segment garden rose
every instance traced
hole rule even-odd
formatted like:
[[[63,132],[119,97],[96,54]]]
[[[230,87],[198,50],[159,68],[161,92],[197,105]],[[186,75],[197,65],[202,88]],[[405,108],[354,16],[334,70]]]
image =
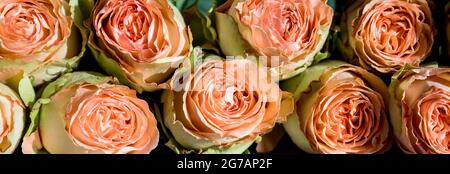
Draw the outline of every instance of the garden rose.
[[[16,74],[24,73],[30,76],[33,81],[33,85],[36,86],[53,79],[63,73],[70,71],[77,66],[78,62],[84,51],[84,46],[87,40],[87,36],[85,32],[81,27],[83,18],[82,14],[72,14],[71,10],[75,11],[78,7],[63,0],[2,0],[0,3],[0,71],[5,71],[16,72]],[[0,74],[1,77],[6,74]],[[82,2],[87,4],[87,1]]]
[[[338,44],[344,56],[352,62],[359,64],[366,69],[385,74],[392,74],[407,64],[414,66],[418,66],[431,52],[435,33],[432,15],[429,5],[426,0],[366,0],[364,1],[355,1],[345,12],[341,22],[341,28],[343,31],[341,35],[341,40]]]
[[[122,83],[131,86],[139,91],[152,91],[161,88],[167,88],[167,85],[163,84],[180,64],[189,54],[192,40],[190,34],[189,28],[185,25],[183,18],[176,8],[166,0],[99,0],[94,9],[92,18],[93,26],[92,32],[89,39],[90,47],[93,52],[96,59],[100,65],[106,72],[119,78]]]
[[[333,17],[333,9],[323,0],[236,0],[234,1],[230,0],[216,12],[220,47],[226,56],[238,56],[248,54],[252,54],[260,56],[266,56],[266,66],[271,67],[271,71],[277,73],[281,79],[287,79],[301,72],[315,60],[317,61],[322,58],[315,57],[322,48],[327,39]]]
[[[2,83],[0,83],[0,154],[9,154],[14,152],[19,143],[21,139],[24,128],[25,120],[25,107],[22,102],[18,95],[10,88]]]
[[[117,154],[136,153],[147,154],[157,146],[158,142],[159,134],[156,121],[146,102],[136,97],[136,91],[124,86],[111,83],[111,78],[93,74],[80,72],[71,74],[67,74],[48,85],[44,90],[41,98],[33,108],[32,119],[40,123],[32,123],[22,146],[24,153],[31,153],[39,151],[39,146],[43,147],[47,152],[61,154],[74,153],[78,154],[85,153],[96,153]]]
[[[163,95],[162,100],[164,104],[164,123],[179,144],[185,148],[202,153],[243,153],[259,137],[269,132],[277,122],[283,122],[293,109],[293,101],[290,94],[281,91],[276,83],[270,79],[270,75],[263,68],[259,68],[256,64],[249,60],[222,60],[215,56],[210,56],[202,63],[191,70],[191,64],[187,62],[181,69],[177,70],[171,82],[172,91],[166,90]]]
[[[325,61],[309,68],[304,72],[293,78],[280,84],[283,89],[293,93],[296,101],[296,111],[294,115],[290,116],[284,126],[286,131],[296,145],[308,153],[340,153],[365,154],[385,152],[390,146],[389,125],[387,119],[387,111],[388,93],[387,88],[381,79],[359,67],[358,67],[338,61]]]
[[[389,91],[391,95],[390,100],[390,107],[391,122],[393,126],[395,135],[400,148],[406,153],[435,154],[450,154],[450,137],[448,133],[450,130],[449,126],[450,90],[450,68],[414,68],[406,67],[392,77],[391,85],[389,87]]]

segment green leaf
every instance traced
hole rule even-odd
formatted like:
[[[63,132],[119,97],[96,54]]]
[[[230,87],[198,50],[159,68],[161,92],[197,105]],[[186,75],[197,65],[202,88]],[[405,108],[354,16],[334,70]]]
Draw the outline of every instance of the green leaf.
[[[30,106],[33,105],[34,102],[36,97],[35,92],[32,85],[31,81],[27,75],[24,75],[22,79],[19,81],[18,90],[19,94],[23,101],[26,106]]]
[[[215,42],[217,37],[216,31],[214,27],[212,25],[211,17],[215,7],[216,7],[216,1],[214,0],[198,0],[197,4],[196,5],[199,18],[200,17],[203,27],[203,33],[206,39],[211,42]]]
[[[331,56],[330,52],[326,52],[324,53],[320,52],[316,54],[314,58],[314,64],[317,63],[318,63],[323,60],[329,58]]]
[[[171,3],[181,11],[185,9],[191,8],[197,1],[198,0],[170,0]]]
[[[6,80],[6,84],[13,88],[19,95],[25,106],[29,106],[33,105],[36,96],[33,87],[32,83],[29,76],[22,71],[18,73]]]
[[[39,119],[40,109],[41,105],[46,104],[50,102],[50,99],[40,99],[36,101],[31,109],[31,111],[29,115],[31,121],[27,131],[25,135],[25,136],[29,136],[34,132],[37,130],[39,123]]]
[[[336,10],[337,4],[336,5],[336,0],[328,0],[327,3],[327,4],[335,10]]]
[[[194,45],[199,46],[209,42],[212,43],[216,43],[217,38],[217,34],[214,23],[213,18],[214,20],[214,10],[217,5],[218,1],[216,0],[197,0],[195,4],[191,7],[182,11],[185,19],[188,23],[190,27],[194,37]]]
[[[193,36],[193,45],[197,46],[201,45],[207,41],[203,32],[203,26],[202,22],[200,18],[196,18],[189,20],[189,26]]]

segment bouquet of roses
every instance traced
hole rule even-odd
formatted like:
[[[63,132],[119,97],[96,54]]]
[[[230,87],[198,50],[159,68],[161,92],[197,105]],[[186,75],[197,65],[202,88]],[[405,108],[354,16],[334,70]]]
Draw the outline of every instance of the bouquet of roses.
[[[365,0],[347,1],[325,0],[0,0],[0,153],[51,154],[148,154],[165,148],[179,154],[211,154],[274,153],[287,150],[277,148],[279,144],[292,144],[307,153],[372,154],[398,149],[406,153],[450,153],[450,67],[450,17],[450,3],[430,0]]]

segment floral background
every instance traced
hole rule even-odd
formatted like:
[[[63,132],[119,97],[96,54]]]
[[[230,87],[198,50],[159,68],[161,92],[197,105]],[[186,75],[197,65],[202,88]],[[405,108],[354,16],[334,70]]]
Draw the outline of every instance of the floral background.
[[[328,149],[318,140],[312,151],[298,146],[291,139],[288,133],[285,133],[282,124],[287,120],[282,121],[282,114],[275,116],[271,124],[270,128],[255,128],[254,132],[232,141],[222,137],[217,140],[223,143],[217,146],[213,140],[211,152],[202,146],[201,150],[196,149],[199,144],[203,145],[202,141],[196,142],[182,143],[174,139],[173,127],[168,126],[163,123],[163,117],[166,117],[164,111],[167,106],[165,102],[164,93],[173,86],[166,83],[177,76],[190,71],[183,71],[186,67],[185,58],[195,61],[201,57],[207,59],[213,59],[217,56],[224,57],[231,55],[236,56],[247,55],[280,56],[282,66],[277,67],[273,61],[266,66],[271,68],[276,67],[277,77],[282,81],[280,91],[287,91],[292,93],[297,90],[289,91],[282,85],[298,86],[290,84],[300,82],[296,77],[311,70],[311,67],[319,63],[324,63],[328,67],[334,67],[325,63],[330,60],[338,60],[347,62],[353,64],[350,71],[354,71],[363,74],[357,77],[372,78],[374,76],[380,78],[387,88],[392,82],[393,76],[397,81],[397,76],[403,76],[402,72],[421,66],[440,67],[445,67],[450,66],[449,55],[450,51],[448,45],[450,41],[448,36],[450,15],[446,11],[450,6],[447,2],[438,0],[408,0],[402,1],[414,5],[409,9],[405,9],[413,15],[417,15],[420,22],[414,21],[409,23],[417,30],[422,31],[413,36],[405,36],[404,40],[395,40],[399,43],[387,43],[398,46],[404,52],[395,52],[391,50],[390,55],[385,57],[377,55],[376,51],[371,52],[363,49],[361,45],[370,44],[370,42],[364,42],[372,38],[358,39],[354,34],[350,34],[350,29],[359,25],[365,31],[359,32],[369,35],[365,30],[373,31],[367,28],[374,27],[370,25],[365,26],[363,21],[357,24],[356,19],[364,21],[364,17],[369,18],[367,22],[378,20],[383,21],[384,19],[367,15],[362,11],[372,9],[371,3],[376,4],[377,0],[370,1],[360,0],[355,1],[349,0],[338,1],[334,0],[323,1],[317,0],[301,1],[305,4],[312,4],[310,7],[326,9],[325,10],[309,11],[311,8],[300,10],[303,14],[298,13],[288,14],[302,18],[306,17],[301,15],[309,16],[309,20],[315,20],[306,26],[314,25],[313,29],[305,33],[321,33],[306,42],[313,42],[312,47],[303,42],[286,46],[281,48],[275,48],[277,44],[282,45],[286,43],[279,43],[272,40],[265,40],[274,34],[272,33],[259,33],[260,30],[277,30],[276,22],[282,23],[282,21],[272,21],[265,23],[258,20],[261,19],[271,18],[263,15],[274,15],[271,13],[265,14],[256,10],[247,10],[252,8],[254,4],[241,4],[242,6],[235,6],[239,0],[234,1],[218,0],[174,0],[166,1],[162,0],[156,1],[149,1],[151,7],[156,7],[163,13],[155,13],[160,22],[163,22],[162,26],[167,26],[168,30],[157,36],[155,43],[157,42],[173,44],[169,46],[158,48],[160,50],[165,50],[163,54],[154,54],[151,44],[143,45],[111,44],[111,38],[106,34],[115,28],[116,23],[111,22],[112,29],[105,25],[105,21],[109,20],[110,13],[126,3],[143,3],[147,1],[126,1],[116,4],[116,0],[110,2],[103,0],[94,1],[82,0],[71,0],[67,5],[78,5],[77,8],[72,8],[65,12],[57,12],[56,16],[63,16],[66,12],[76,16],[71,24],[54,24],[57,25],[67,25],[60,28],[78,32],[73,32],[69,35],[65,36],[63,31],[59,36],[64,41],[71,42],[70,38],[75,37],[79,39],[75,42],[81,44],[81,47],[74,44],[68,44],[69,50],[74,49],[78,49],[77,53],[67,53],[63,63],[54,63],[46,59],[39,62],[51,62],[53,63],[40,63],[36,66],[32,63],[26,64],[22,62],[10,61],[7,60],[8,56],[13,57],[26,55],[26,59],[38,59],[28,50],[24,50],[22,55],[4,54],[3,45],[0,46],[0,64],[0,82],[7,84],[19,94],[23,102],[26,113],[26,118],[24,132],[26,139],[21,140],[24,144],[19,145],[15,150],[14,154],[29,153],[48,153],[49,148],[45,144],[45,139],[44,144],[43,151],[36,150],[35,138],[31,133],[41,129],[42,124],[34,123],[40,121],[28,116],[33,115],[33,111],[39,110],[39,106],[34,103],[31,98],[39,99],[42,94],[55,79],[66,72],[73,71],[80,72],[84,71],[95,72],[106,75],[114,76],[116,78],[107,82],[100,82],[110,85],[115,85],[122,84],[128,86],[128,90],[138,91],[126,95],[132,98],[137,98],[147,101],[150,113],[143,114],[155,119],[155,121],[149,120],[150,125],[157,125],[159,137],[150,136],[145,149],[157,144],[156,148],[149,151],[144,150],[140,153],[150,152],[154,154],[183,153],[201,153],[205,151],[213,153],[223,153],[227,151],[223,149],[230,148],[239,141],[248,141],[244,139],[252,139],[248,150],[239,153],[256,153],[260,152],[282,154],[293,154],[310,152],[313,153],[389,153],[393,154],[405,152],[408,153],[449,153],[450,147],[447,140],[449,135],[444,133],[444,138],[437,138],[435,148],[427,149],[423,143],[418,143],[417,147],[414,145],[408,145],[409,139],[397,134],[391,133],[396,129],[389,117],[391,107],[386,103],[385,117],[379,120],[386,119],[386,124],[384,129],[389,129],[389,133],[380,133],[380,137],[390,137],[385,140],[381,138],[380,142],[375,143],[377,147],[368,147],[364,146],[364,150],[355,150],[351,148],[335,149],[332,148]],[[84,143],[89,150],[73,151],[66,151],[58,149],[60,147],[52,147],[56,153],[82,153],[86,152],[93,153],[100,151],[103,153],[117,153],[125,151],[130,153],[138,151],[136,149],[127,151],[119,145],[122,149],[118,150],[106,145],[99,149],[92,150],[89,143]],[[30,84],[21,83],[21,78],[26,79],[26,75],[22,74],[17,77],[12,67],[27,67],[21,69],[27,72],[38,72],[36,76],[30,77]],[[129,54],[123,54],[119,51],[128,47],[133,48],[139,47],[141,51],[129,51]],[[293,34],[288,32],[287,37],[294,35],[296,30],[305,32],[301,25],[294,24]],[[11,78],[19,78],[19,85],[10,85],[4,82]],[[0,10],[4,10],[10,7],[1,3],[13,2],[16,0],[2,0],[0,3]],[[235,8],[240,16],[232,16],[230,11],[230,5]],[[254,142],[256,137],[262,138],[261,143],[264,147],[257,147],[258,145]],[[395,61],[395,57],[401,56],[405,55],[403,60],[409,60],[400,63]],[[30,89],[34,89],[36,94],[28,94],[22,89]],[[376,85],[369,84],[377,82],[369,81],[364,84],[372,88],[377,88]],[[419,55],[407,54],[408,48],[413,49]],[[287,4],[296,0],[278,0],[282,4]],[[54,9],[59,0],[49,0]],[[368,60],[373,57],[383,57],[381,63],[376,60]],[[126,31],[138,33],[139,29],[132,28]],[[60,72],[54,74],[46,73],[50,69]],[[272,11],[277,15],[278,10],[274,4]],[[391,57],[394,57],[394,61],[388,62],[382,62]],[[188,135],[200,136],[194,130]],[[73,139],[79,138],[82,143],[88,140],[74,136]],[[431,74],[439,76],[439,73],[428,72],[422,74]],[[28,71],[28,66],[39,70],[33,71]],[[422,12],[410,12],[416,10],[411,8],[419,8]],[[183,19],[176,18],[178,10]],[[72,61],[79,62],[78,66],[72,65]],[[293,69],[282,67],[290,65],[294,67]],[[235,21],[233,26],[230,25],[230,19]],[[280,95],[279,99],[282,104],[284,98]],[[407,45],[413,42],[419,42],[419,44],[411,45]],[[205,136],[208,141],[215,138]],[[408,137],[416,141],[421,138],[414,138]],[[165,63],[156,62],[157,58],[158,59]],[[177,68],[172,68],[174,64],[178,65]],[[142,26],[131,26],[133,27],[142,27],[146,25],[142,24]],[[257,0],[253,0],[255,4],[259,3]],[[229,28],[237,28],[240,30],[233,30]],[[261,40],[254,39],[253,37],[261,38]],[[57,138],[53,143],[58,144]],[[298,52],[300,46],[303,51]],[[387,100],[384,96],[380,100]],[[408,38],[412,40],[405,41],[405,38]],[[116,63],[111,63],[110,60],[114,60]],[[133,145],[133,148],[142,149]],[[29,152],[22,149],[31,149]],[[201,49],[200,53],[194,53]],[[43,114],[42,108],[39,114]],[[67,131],[72,129],[65,127]],[[368,149],[372,149],[372,151],[364,151]],[[445,146],[442,150],[440,145]],[[101,7],[110,8],[106,10]],[[256,150],[260,148],[267,150]],[[360,18],[355,19],[355,15]],[[152,71],[162,71],[158,73]],[[449,84],[446,82],[441,82],[444,84]],[[446,104],[450,107],[450,102]],[[225,133],[221,136],[229,135]],[[77,144],[77,140],[72,140]],[[86,147],[79,144],[77,146]],[[166,14],[167,10],[171,13]],[[396,0],[390,0],[396,3]],[[174,5],[165,5],[169,3]],[[208,55],[214,55],[212,58]],[[369,73],[374,75],[365,75]],[[148,81],[145,78],[153,80]],[[147,130],[151,132],[156,130]],[[132,16],[137,18],[140,16]],[[369,62],[377,62],[372,64]],[[0,140],[0,148],[2,144]],[[421,78],[417,77],[414,80]],[[391,93],[385,95],[392,95]],[[178,114],[176,118],[180,117]],[[253,34],[245,33],[249,32]],[[162,61],[164,59],[168,61]]]

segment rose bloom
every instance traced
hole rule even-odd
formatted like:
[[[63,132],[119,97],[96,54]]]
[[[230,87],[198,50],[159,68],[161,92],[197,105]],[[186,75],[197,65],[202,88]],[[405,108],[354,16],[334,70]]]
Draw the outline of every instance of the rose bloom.
[[[24,153],[32,153],[40,145],[49,153],[65,154],[70,153],[78,154],[87,153],[121,154],[132,153],[147,154],[157,146],[158,142],[159,134],[153,113],[149,109],[148,104],[143,100],[137,98],[135,91],[125,86],[107,83],[111,79],[107,77],[102,77],[84,73],[74,73],[63,76],[58,80],[46,87],[43,93],[52,92],[61,84],[65,86],[61,89],[56,89],[56,92],[49,96],[49,101],[41,104],[39,112],[40,119],[37,131],[24,139],[23,149]],[[40,138],[41,142],[33,142]]]
[[[288,122],[284,125],[287,133],[296,145],[308,153],[341,154],[345,153],[358,154],[382,153],[388,150],[391,142],[387,114],[388,110],[387,106],[388,94],[387,88],[381,79],[359,67],[337,61],[326,61],[312,66],[298,76],[291,79],[281,84],[281,88],[294,93],[296,101],[296,113],[288,118]]]
[[[181,15],[175,7],[166,0],[99,0],[96,5],[92,15],[93,21],[93,32],[90,37],[89,41],[95,57],[105,71],[119,78],[121,82],[135,88],[139,91],[151,91],[161,88],[167,88],[167,85],[162,84],[174,71],[179,65],[189,54],[192,40],[190,34],[190,30],[186,27]]]
[[[63,73],[76,67],[79,59],[83,53],[82,44],[85,44],[81,40],[86,38],[74,24],[71,16],[69,4],[64,0],[2,0],[0,3],[0,71],[6,70],[15,72],[17,74],[22,71],[32,76],[33,82],[35,86],[51,80]]]
[[[360,64],[363,68],[380,73],[392,74],[407,64],[417,66],[430,54],[432,47],[435,33],[432,15],[429,5],[426,0],[367,0],[365,1],[355,1],[346,11],[342,20],[341,27],[343,30],[341,37],[342,41],[338,45],[346,58],[353,62]]]
[[[391,96],[390,101],[390,110],[391,120],[399,147],[406,153],[435,154],[450,154],[450,124],[449,120],[450,114],[450,68],[410,68],[401,71],[394,75],[389,88]]]
[[[242,55],[246,53],[261,56],[267,56],[265,62],[268,67],[273,67],[272,71],[278,73],[282,79],[287,79],[301,72],[314,61],[316,55],[322,48],[327,39],[333,16],[333,9],[323,0],[237,0],[228,2],[229,8],[227,14],[235,21],[230,23],[225,14],[218,13],[218,25],[220,45],[224,53],[228,56],[235,56]],[[240,42],[235,41],[240,39],[241,36],[246,42],[239,47]],[[240,35],[236,37],[233,28],[237,28]],[[226,7],[227,4],[218,9],[219,11]]]
[[[14,152],[19,143],[21,139],[24,128],[25,118],[25,113],[24,106],[22,102],[19,98],[17,94],[7,86],[1,83],[0,84],[0,154],[9,154]]]
[[[258,137],[267,133],[274,127],[276,123],[285,121],[287,116],[293,109],[293,101],[291,95],[280,90],[277,84],[270,80],[267,72],[249,60],[225,60],[207,58],[205,62],[193,70],[187,65],[176,72],[171,82],[172,91],[165,91],[162,98],[164,105],[164,123],[174,136],[175,140],[185,148],[208,153],[208,150],[217,149],[209,153],[243,153]]]

